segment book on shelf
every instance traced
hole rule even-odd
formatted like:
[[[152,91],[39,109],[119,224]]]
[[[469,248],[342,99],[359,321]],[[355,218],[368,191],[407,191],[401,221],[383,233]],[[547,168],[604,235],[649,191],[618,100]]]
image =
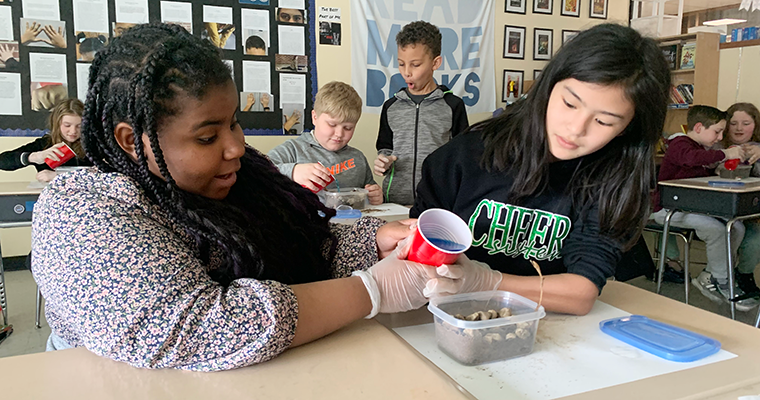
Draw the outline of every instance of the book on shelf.
[[[676,44],[671,45],[661,46],[662,51],[664,56],[668,63],[669,68],[672,70],[678,69],[678,45]]]
[[[693,85],[689,84],[681,84],[677,86],[671,86],[670,95],[670,103],[669,108],[674,109],[687,109],[689,105],[693,104]]]
[[[680,65],[680,69],[694,69],[696,61],[696,43],[686,43],[681,46]]]

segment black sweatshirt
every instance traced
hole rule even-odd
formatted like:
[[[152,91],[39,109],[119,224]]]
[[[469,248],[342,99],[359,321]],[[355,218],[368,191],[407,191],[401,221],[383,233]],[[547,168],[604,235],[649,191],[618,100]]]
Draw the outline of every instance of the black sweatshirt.
[[[449,210],[460,216],[469,225],[473,235],[473,244],[466,254],[469,258],[487,263],[492,268],[505,273],[520,275],[538,275],[528,260],[538,261],[543,274],[573,273],[587,278],[601,290],[607,279],[613,275],[622,253],[623,244],[599,234],[598,209],[595,203],[586,213],[573,207],[571,198],[565,190],[581,159],[555,162],[550,165],[548,189],[539,194],[523,199],[518,206],[507,202],[514,179],[510,172],[488,172],[479,165],[484,148],[480,132],[472,132],[460,135],[430,155],[422,166],[422,179],[417,189],[416,201],[409,216],[415,218],[428,208],[441,208]]]
[[[44,170],[52,169],[45,163],[39,164],[33,164],[28,162],[28,158],[29,154],[47,149],[52,146],[51,136],[47,134],[31,142],[16,149],[0,153],[0,170],[13,171],[29,165],[34,165],[38,172]],[[92,166],[92,163],[86,158],[75,157],[66,162],[63,166]]]

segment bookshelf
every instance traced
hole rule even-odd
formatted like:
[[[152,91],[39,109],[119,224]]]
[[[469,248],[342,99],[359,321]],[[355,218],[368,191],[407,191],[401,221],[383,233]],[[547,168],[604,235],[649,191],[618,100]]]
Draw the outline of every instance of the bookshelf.
[[[678,45],[679,52],[678,63],[675,69],[670,72],[673,86],[684,84],[693,85],[693,104],[717,107],[719,66],[719,33],[699,32],[696,33],[686,34],[657,38],[656,41],[663,47],[674,44]],[[690,105],[680,104],[669,106],[665,124],[664,131],[667,135],[681,131],[681,125],[686,123],[686,118]],[[683,44],[696,43],[696,55],[693,69],[680,69],[680,50]]]

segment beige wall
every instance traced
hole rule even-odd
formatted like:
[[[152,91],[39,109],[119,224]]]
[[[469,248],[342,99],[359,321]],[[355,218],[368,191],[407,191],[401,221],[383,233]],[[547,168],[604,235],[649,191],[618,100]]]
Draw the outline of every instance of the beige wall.
[[[590,0],[580,0],[581,6],[579,17],[560,16],[560,11],[563,0],[553,0],[553,14],[532,14],[533,0],[526,0],[526,14],[524,15],[504,12],[504,5],[506,0],[497,0],[495,16],[495,64],[497,100],[501,107],[505,104],[501,102],[503,86],[503,69],[523,71],[525,80],[533,80],[533,71],[542,69],[549,61],[533,61],[534,28],[553,29],[553,51],[557,52],[562,42],[562,30],[582,30],[601,23],[612,22],[628,25],[628,0],[608,0],[608,20],[589,18],[589,10]],[[525,56],[524,60],[508,59],[503,58],[504,25],[526,27]]]
[[[532,1],[526,0],[528,10],[525,15],[504,13],[504,0],[495,0],[495,62],[497,103],[492,108],[501,107],[502,73],[503,69],[524,70],[526,79],[532,79],[533,69],[541,69],[547,61],[532,61],[533,27],[554,28],[554,50],[558,49],[561,42],[561,29],[579,30],[604,22],[625,22],[628,16],[628,0],[609,0],[608,20],[589,19],[588,14],[589,0],[581,0],[580,18],[559,16],[560,0],[554,0],[553,15],[533,15],[531,11]],[[318,82],[320,86],[332,80],[338,80],[351,83],[351,41],[350,0],[317,0],[316,6],[335,7],[340,8],[343,37],[341,46],[329,46],[319,45],[317,49],[317,60]],[[359,122],[351,145],[364,152],[368,160],[373,161],[376,154],[375,142],[379,125],[379,115],[364,114]],[[502,58],[504,25],[526,26],[526,43],[525,48],[526,60],[506,60]],[[3,257],[28,254],[30,246],[30,230],[26,228],[0,230]],[[287,139],[283,137],[261,136],[246,137],[247,142],[263,152],[267,152]],[[35,173],[33,168],[26,168],[19,171],[0,173],[0,182],[11,181],[33,181]],[[0,137],[0,151],[12,149],[30,141],[28,138],[8,138]],[[481,113],[468,116],[471,123],[490,117],[490,113]]]
[[[744,47],[720,50],[720,61],[718,87],[718,108],[725,110],[731,105],[737,102],[749,102],[760,107],[760,74],[757,67],[760,66],[760,46]]]

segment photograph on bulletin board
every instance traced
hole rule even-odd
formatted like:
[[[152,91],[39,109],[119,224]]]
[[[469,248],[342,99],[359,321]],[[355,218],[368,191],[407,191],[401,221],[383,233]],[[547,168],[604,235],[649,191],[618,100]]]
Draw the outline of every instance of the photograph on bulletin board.
[[[238,89],[241,111],[239,120],[246,135],[290,135],[313,129],[310,113],[317,90],[316,67],[316,46],[322,44],[341,45],[340,9],[327,7],[322,26],[318,24],[315,0],[242,0],[223,3],[215,0],[167,1],[131,0],[57,0],[58,7],[29,7],[34,0],[6,2],[0,10],[0,23],[7,20],[16,27],[16,31],[0,28],[0,83],[7,94],[0,102],[0,136],[41,136],[47,129],[47,115],[56,103],[68,98],[86,99],[91,62],[114,40],[138,24],[156,22],[179,25],[194,35],[208,41],[223,51],[224,60]],[[281,92],[283,83],[290,85]]]
[[[19,46],[17,42],[11,41],[0,41],[0,72],[18,72],[21,67],[19,61]]]

